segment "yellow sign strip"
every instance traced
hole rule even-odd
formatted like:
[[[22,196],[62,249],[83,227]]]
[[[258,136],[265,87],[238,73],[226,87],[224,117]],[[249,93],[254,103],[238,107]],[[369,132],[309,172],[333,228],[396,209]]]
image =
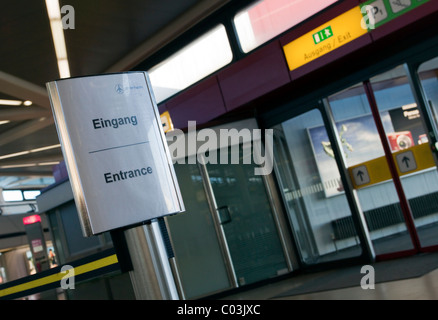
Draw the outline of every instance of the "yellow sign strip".
[[[399,176],[402,176],[431,168],[436,166],[429,144],[425,143],[403,150],[396,152],[392,154]],[[358,189],[392,179],[388,164],[385,156],[383,156],[348,168],[349,173],[355,189]],[[411,151],[413,155],[413,159],[408,159],[412,170],[404,168],[404,170],[400,170],[400,165],[403,165],[403,160],[401,164],[397,160],[397,156],[404,154]],[[364,166],[366,168],[369,178],[369,182],[364,184],[359,184],[360,180],[353,174],[358,172],[353,169]]]
[[[20,292],[32,289],[52,283],[61,281],[66,275],[66,273],[58,273],[52,275],[35,280],[25,283],[1,290],[0,291],[0,297],[11,295]],[[118,261],[116,254],[110,256],[85,264],[74,268],[74,276],[82,274],[105,267],[119,262]]]
[[[354,40],[367,33],[367,29],[361,28],[361,23],[363,16],[359,7],[355,7],[313,30],[284,46],[283,48],[289,68],[291,71],[300,67]]]

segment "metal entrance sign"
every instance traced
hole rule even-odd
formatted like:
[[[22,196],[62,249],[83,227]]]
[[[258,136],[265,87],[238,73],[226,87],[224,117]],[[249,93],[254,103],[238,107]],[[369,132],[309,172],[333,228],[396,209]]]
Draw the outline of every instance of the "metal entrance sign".
[[[88,236],[123,227],[133,225],[156,218],[185,211],[162,127],[160,116],[151,91],[147,74],[143,72],[122,73],[64,79],[48,83],[47,86],[57,129],[68,171],[76,205],[78,209],[84,235]]]

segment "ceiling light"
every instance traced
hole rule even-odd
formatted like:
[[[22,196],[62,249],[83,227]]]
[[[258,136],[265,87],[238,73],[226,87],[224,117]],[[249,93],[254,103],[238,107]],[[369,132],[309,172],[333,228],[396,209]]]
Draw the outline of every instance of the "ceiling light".
[[[23,102],[19,100],[10,100],[0,99],[0,105],[17,106],[23,105],[22,104]]]
[[[39,152],[52,149],[61,147],[61,145],[59,144],[55,145],[49,146],[33,149],[28,152],[32,153]]]
[[[38,163],[35,165],[40,166],[49,166],[49,165],[51,166],[56,165],[60,163],[60,161],[54,161],[52,162],[48,162]]]
[[[37,148],[25,151],[9,154],[1,156],[0,155],[0,160],[6,159],[14,157],[17,157],[22,155],[26,155],[26,154],[39,152],[56,148],[60,148],[62,146],[59,144],[55,145],[49,146],[38,148]]]
[[[0,155],[0,160],[6,159],[19,156],[23,155],[28,154],[31,152],[29,151],[21,151],[23,152],[12,153],[14,154],[9,154],[1,156]]]
[[[20,164],[10,165],[6,165],[0,166],[0,169],[8,169],[15,168],[30,167],[37,166],[37,163],[32,163],[30,164]]]
[[[55,161],[51,162],[44,162],[38,163],[20,164],[16,164],[6,165],[0,166],[0,169],[4,169],[21,168],[28,167],[47,166],[51,166],[56,165],[60,163],[60,161]]]
[[[61,20],[61,14],[58,0],[46,0],[46,6],[48,13],[49,18],[50,20],[54,20],[58,19]]]
[[[69,64],[67,58],[63,59],[58,59],[58,67],[61,78],[66,78],[70,77],[70,75]]]
[[[5,121],[0,121],[0,125],[6,124],[10,122],[9,120],[3,120]]]
[[[58,66],[59,73],[61,78],[65,78],[70,77],[70,73],[65,42],[63,27],[61,19],[61,15],[60,8],[58,0],[46,0],[46,5],[51,27],[52,37],[54,43]]]
[[[20,105],[28,106],[32,105],[32,101],[28,100],[24,101],[18,100],[14,100],[0,99],[0,105],[15,106],[22,106]]]

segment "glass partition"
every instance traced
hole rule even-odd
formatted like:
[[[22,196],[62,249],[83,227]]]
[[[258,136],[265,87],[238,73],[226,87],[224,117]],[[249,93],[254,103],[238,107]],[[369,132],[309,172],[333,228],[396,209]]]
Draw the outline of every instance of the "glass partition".
[[[436,244],[433,235],[438,229],[438,175],[429,142],[426,127],[411,87],[405,67],[402,65],[370,79],[370,93],[366,94],[364,85],[360,84],[348,88],[329,97],[329,101],[338,129],[344,149],[346,162],[356,186],[358,196],[377,255],[409,250]],[[376,107],[376,113],[372,114],[370,103]],[[377,127],[381,123],[383,127],[380,136]],[[386,155],[382,142],[389,148]],[[395,166],[395,173],[391,173],[390,166]],[[408,231],[407,225],[413,225]],[[383,134],[384,140],[380,139]]]
[[[438,230],[438,175],[429,144],[428,131],[423,122],[422,116],[411,88],[404,66],[400,66],[370,80],[372,85],[378,107],[381,114],[386,114],[392,124],[392,128],[385,127],[385,130],[392,153],[397,155],[396,160],[400,172],[402,185],[412,213],[420,242],[422,247],[438,244],[434,236]]]
[[[370,178],[370,183],[363,187],[359,186],[357,192],[361,208],[364,214],[376,254],[382,254],[411,249],[413,245],[410,239],[400,206],[396,189],[390,175],[388,165],[386,161],[385,154],[363,85],[360,83],[335,94],[329,97],[329,102],[343,146],[347,168],[361,165],[363,174],[373,177],[371,167],[375,162],[381,171],[376,174],[376,179]],[[394,128],[388,107],[381,110],[381,119],[386,132],[393,133]],[[387,174],[387,178],[383,178],[383,173]],[[362,174],[362,179],[367,179]],[[394,242],[396,236],[398,240]],[[357,179],[361,180],[359,175]]]
[[[357,190],[360,205],[365,217],[376,255],[398,251],[412,249],[413,245],[409,237],[394,184],[389,173],[389,168],[385,158],[385,154],[363,85],[361,83],[333,95],[328,98],[343,146],[347,168],[359,165],[368,170],[368,176],[373,175],[369,167],[378,159],[382,160],[376,165],[381,168],[382,172],[388,172],[388,179],[377,179],[366,186]],[[387,132],[394,132],[390,115],[386,109],[381,114],[383,125]],[[399,236],[399,240],[392,248],[394,236]],[[363,168],[362,173],[366,174]],[[382,176],[379,172],[377,176]]]
[[[360,255],[362,251],[342,184],[340,180],[340,175],[320,111],[315,109],[286,121],[274,127],[274,153],[275,171],[277,175],[296,243],[303,262],[309,264],[336,260]]]

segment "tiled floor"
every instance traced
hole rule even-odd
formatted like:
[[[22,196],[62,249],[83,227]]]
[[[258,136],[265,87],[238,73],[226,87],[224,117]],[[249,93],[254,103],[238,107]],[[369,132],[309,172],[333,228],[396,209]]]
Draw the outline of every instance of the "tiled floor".
[[[375,289],[369,289],[365,290],[360,287],[360,284],[356,287],[314,293],[276,298],[275,297],[301,284],[294,278],[271,284],[251,290],[239,293],[225,297],[224,299],[235,300],[268,300],[272,299],[289,300],[434,300],[438,299],[438,269],[421,277],[375,284]],[[311,279],[313,275],[308,275],[301,277],[299,281],[305,281]]]
[[[375,283],[375,289],[362,289],[359,283],[354,287],[328,291],[315,292],[307,294],[288,296],[284,296],[285,293],[301,285],[306,281],[310,281],[316,278],[327,274],[332,271],[327,271],[323,273],[301,275],[296,277],[292,277],[282,281],[276,282],[254,289],[245,291],[227,296],[225,299],[260,300],[324,300],[406,300],[438,300],[438,268],[421,277],[411,278],[404,280]],[[410,240],[407,234],[403,233],[396,237],[391,237],[375,243],[383,253],[392,252],[402,249],[409,249],[409,246],[403,247],[403,244],[409,243]],[[438,231],[438,223],[420,228],[420,236],[423,246],[436,244],[436,235]],[[437,255],[438,253],[436,252],[431,254]],[[404,260],[399,260],[401,264]]]

